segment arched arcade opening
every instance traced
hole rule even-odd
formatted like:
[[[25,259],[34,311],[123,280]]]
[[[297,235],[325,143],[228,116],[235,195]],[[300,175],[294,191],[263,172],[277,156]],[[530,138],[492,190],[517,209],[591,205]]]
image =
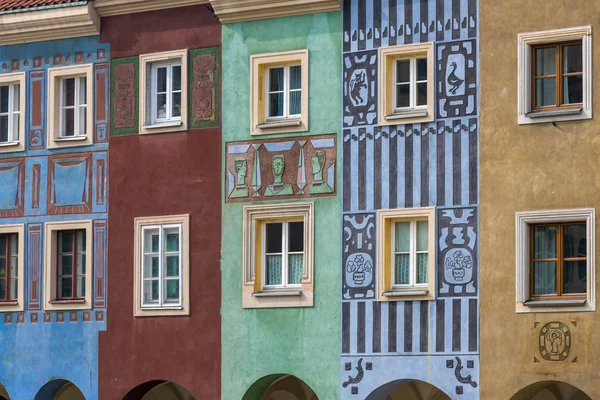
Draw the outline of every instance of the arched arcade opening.
[[[10,398],[7,391],[5,387],[0,383],[0,400],[10,400]]]
[[[546,381],[533,384],[524,388],[512,397],[511,400],[591,400],[591,398],[581,390],[576,387],[564,382],[554,381]]]
[[[415,380],[396,380],[379,387],[367,396],[366,400],[451,400],[451,398],[444,392],[435,386],[423,381]]]
[[[34,400],[86,400],[86,398],[78,387],[70,381],[62,379],[56,379],[45,384],[37,393]]]
[[[142,384],[131,390],[122,400],[195,400],[195,398],[183,387],[171,381],[157,380],[153,380]]]
[[[272,374],[264,377],[256,381],[248,390],[242,400],[319,400],[316,394],[311,387],[302,380],[292,375],[286,374]]]

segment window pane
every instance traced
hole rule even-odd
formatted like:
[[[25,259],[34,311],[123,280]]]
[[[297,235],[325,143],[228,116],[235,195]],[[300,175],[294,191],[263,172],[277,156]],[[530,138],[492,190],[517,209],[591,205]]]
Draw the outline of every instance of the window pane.
[[[576,225],[568,225],[564,226],[564,237],[563,252],[564,258],[586,257],[587,253],[586,249],[587,245],[586,234],[586,224],[578,224]]]
[[[178,93],[173,93],[172,102],[172,108],[173,106],[172,112],[172,116],[175,117],[181,117],[181,94],[180,92]]]
[[[409,254],[401,254],[395,256],[395,284],[410,284],[410,258]]]
[[[303,254],[293,254],[289,255],[288,264],[288,278],[289,284],[301,284],[302,282],[303,258]]]
[[[85,252],[86,248],[86,232],[82,230],[76,232],[77,236],[77,251],[80,252]]]
[[[165,93],[167,90],[167,68],[165,67],[159,67],[161,68],[157,68],[157,93]]]
[[[396,88],[396,108],[410,107],[410,87],[407,83],[406,85],[402,84],[404,85],[398,85]]]
[[[563,287],[564,293],[571,294],[586,293],[587,289],[587,261],[569,261],[564,263],[564,285]]]
[[[427,80],[427,59],[425,58],[420,58],[422,59],[417,59],[417,80],[420,81]]]
[[[0,278],[5,278],[7,275],[7,260],[4,256],[4,258],[0,258]]]
[[[398,60],[396,64],[397,68],[396,69],[396,83],[405,83],[410,82],[410,60]]]
[[[290,99],[289,108],[290,106],[289,114],[292,115],[296,115],[301,114],[301,91],[293,91],[295,92],[290,92]]]
[[[159,298],[159,280],[147,280],[143,282],[143,301],[145,304],[152,303],[157,303]]]
[[[85,284],[86,286],[86,277],[84,276],[80,276],[78,277],[77,278],[77,292],[76,297],[80,298],[85,297],[86,291]]]
[[[427,251],[428,249],[428,221],[417,221],[417,251]]]
[[[270,68],[269,71],[269,92],[281,91],[285,90],[284,89],[284,68]]]
[[[8,124],[9,120],[9,116],[7,115],[5,116],[0,116],[0,142],[4,143],[9,141],[10,140]]]
[[[78,275],[82,275],[86,273],[86,255],[84,254],[78,254],[77,257],[77,273]]]
[[[534,259],[551,259],[556,258],[556,226],[534,226]]]
[[[63,109],[63,131],[61,132],[64,137],[70,137],[75,135],[75,109]]]
[[[159,250],[159,232],[156,228],[151,230],[144,230],[144,250],[143,248],[144,253],[157,253]]]
[[[63,91],[62,106],[75,106],[75,78],[68,78],[62,80],[63,86]]]
[[[143,273],[143,278],[157,278],[159,275],[159,257],[155,255],[156,256],[144,256]]]
[[[426,284],[428,281],[428,253],[422,254],[417,254],[417,261],[416,282],[418,284]]]
[[[78,111],[79,113],[79,123],[78,130],[77,134],[83,136],[87,134],[86,130],[87,126],[86,124],[87,108],[86,106],[80,106]]]
[[[176,91],[180,91],[181,89],[181,66],[177,65],[179,66],[173,66],[172,69],[172,90]]]
[[[9,86],[0,86],[0,113],[8,113],[9,111]]]
[[[563,69],[562,73],[583,72],[582,65],[582,45],[580,44],[573,45],[563,46],[562,50],[563,52]]]
[[[179,250],[179,232],[178,228],[167,228],[169,229],[165,229],[165,250],[168,252],[178,252]]]
[[[0,257],[5,256],[7,251],[7,244],[8,240],[7,240],[9,236],[4,234],[0,235]]]
[[[10,236],[9,234],[10,242],[10,248],[9,250],[11,255],[17,255],[18,253],[18,235],[16,234],[11,234]]]
[[[11,279],[9,284],[10,286],[10,295],[8,299],[6,300],[17,300],[18,298],[18,279]],[[0,299],[2,299],[1,293],[0,295]]]
[[[171,279],[164,282],[164,290],[165,296],[164,301],[167,303],[173,303],[173,302],[177,303],[179,300],[179,279]]]
[[[417,106],[422,106],[427,105],[427,84],[426,82],[424,83],[419,83],[416,85],[417,89]]]
[[[163,119],[167,118],[167,95],[165,94],[158,94],[157,97],[157,112],[156,117],[159,119]]]
[[[302,252],[304,249],[303,243],[304,239],[304,222],[290,222],[289,225],[289,235],[288,233],[289,251],[292,252]]]
[[[80,77],[79,80],[79,101],[78,105],[82,105],[87,104],[87,89],[86,84],[87,80],[86,77]]]
[[[571,76],[563,77],[563,104],[575,104],[583,102],[583,78],[582,74],[577,76]]]
[[[20,84],[16,84],[14,85],[13,86],[13,111],[17,111],[16,112],[20,111]]]
[[[299,89],[301,88],[301,66],[294,66],[290,67],[290,90]]]
[[[269,117],[282,117],[284,114],[284,108],[283,106],[284,94],[282,93],[269,94]]]
[[[556,73],[556,49],[554,46],[549,48],[539,48],[535,50],[536,56],[536,76],[552,75]]]
[[[72,274],[72,270],[73,256],[71,255],[62,255],[64,256],[60,256],[60,261],[61,259],[59,274],[62,275],[68,275]]]
[[[17,278],[18,276],[18,256],[11,256],[10,259],[10,274],[9,274],[11,278]]]
[[[14,113],[12,119],[13,117],[13,121],[12,136],[11,140],[15,140],[13,141],[19,140],[20,124],[20,114],[18,113]]]
[[[73,252],[73,231],[61,231],[58,233],[59,237],[59,248],[60,252],[66,253],[70,253]]]
[[[266,254],[277,253],[282,253],[282,223],[270,223],[266,225]]]
[[[395,222],[395,252],[409,252],[410,248],[410,222],[404,221],[406,222]]]
[[[556,294],[556,262],[536,262],[534,269],[534,294],[537,295],[552,294]]]
[[[0,300],[4,301],[9,299],[6,298],[7,294],[6,287],[6,280],[0,280]]]
[[[556,78],[550,78],[548,79],[540,79],[536,80],[536,106],[539,107],[547,106],[551,106],[556,104]]]
[[[59,285],[59,289],[58,293],[61,298],[68,298],[72,297],[72,277],[63,277],[65,278],[60,278],[58,283]]]
[[[271,255],[266,257],[266,285],[282,285],[282,255]]]
[[[166,276],[169,277],[178,277],[179,275],[179,256],[167,256],[166,259]]]

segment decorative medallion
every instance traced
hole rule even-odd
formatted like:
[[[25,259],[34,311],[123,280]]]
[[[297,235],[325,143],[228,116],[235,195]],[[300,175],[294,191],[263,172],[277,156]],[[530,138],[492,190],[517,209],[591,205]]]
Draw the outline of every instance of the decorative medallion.
[[[556,321],[552,321],[543,326],[539,333],[539,348],[542,358],[547,361],[565,361],[569,356],[571,345],[571,332],[567,325]]]

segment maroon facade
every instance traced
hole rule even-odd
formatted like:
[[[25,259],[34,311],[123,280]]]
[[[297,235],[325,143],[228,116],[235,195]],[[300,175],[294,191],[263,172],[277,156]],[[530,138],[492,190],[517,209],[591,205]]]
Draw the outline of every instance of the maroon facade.
[[[210,127],[181,132],[140,135],[135,132],[110,138],[110,153],[109,190],[111,194],[108,242],[108,326],[106,332],[101,332],[99,347],[99,398],[104,400],[139,399],[158,382],[171,381],[181,386],[197,399],[220,399],[221,348],[220,343],[220,302],[221,172],[221,128]],[[167,317],[134,317],[134,218],[190,214],[190,315]],[[112,59],[180,49],[196,49],[221,46],[221,25],[205,5],[150,12],[103,18],[101,41],[110,44]],[[112,115],[127,126],[127,105],[134,101],[116,89],[117,96],[121,96],[123,115]],[[211,99],[220,109],[220,82],[214,89],[218,94]],[[195,60],[187,59],[192,69]],[[188,92],[188,101],[192,102],[192,93]],[[127,75],[127,67],[119,70]],[[113,111],[119,114],[119,106]],[[127,84],[121,88],[126,92]],[[208,99],[201,99],[203,105]]]

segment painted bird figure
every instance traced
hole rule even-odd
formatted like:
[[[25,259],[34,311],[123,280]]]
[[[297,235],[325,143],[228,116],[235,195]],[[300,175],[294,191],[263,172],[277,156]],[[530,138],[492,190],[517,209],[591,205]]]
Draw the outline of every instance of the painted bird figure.
[[[456,62],[452,62],[451,65],[453,68],[447,79],[447,83],[451,86],[450,93],[455,94],[460,87],[463,83],[464,79],[459,78],[455,73],[457,68],[457,66]]]

